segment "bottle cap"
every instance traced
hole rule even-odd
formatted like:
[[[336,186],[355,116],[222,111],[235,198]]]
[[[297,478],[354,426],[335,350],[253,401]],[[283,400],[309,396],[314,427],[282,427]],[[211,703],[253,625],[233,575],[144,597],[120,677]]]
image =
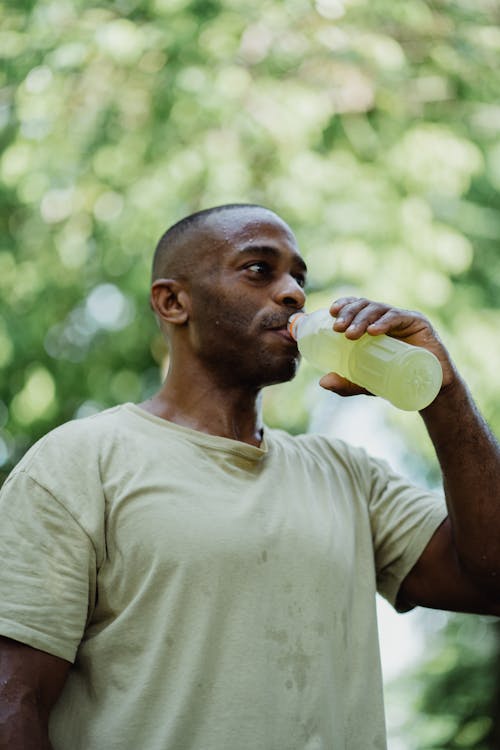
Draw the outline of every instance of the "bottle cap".
[[[299,312],[291,315],[288,321],[288,331],[293,338],[297,341],[297,324],[300,319],[306,314]]]

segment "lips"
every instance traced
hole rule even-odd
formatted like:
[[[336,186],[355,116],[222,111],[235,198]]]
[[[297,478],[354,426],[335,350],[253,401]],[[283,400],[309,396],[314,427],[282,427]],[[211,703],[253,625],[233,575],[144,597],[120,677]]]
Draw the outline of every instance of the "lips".
[[[267,330],[280,336],[285,340],[290,343],[296,345],[296,342],[289,332],[287,326],[284,326],[268,328]]]
[[[296,346],[296,342],[290,334],[288,330],[288,322],[291,313],[287,311],[286,317],[281,313],[276,313],[267,315],[266,318],[261,321],[262,328],[266,331],[278,335],[287,342]]]
[[[261,323],[262,327],[266,329],[275,330],[283,329],[287,327],[289,318],[291,313],[286,315],[286,318],[283,314],[277,313],[269,314],[262,318]]]

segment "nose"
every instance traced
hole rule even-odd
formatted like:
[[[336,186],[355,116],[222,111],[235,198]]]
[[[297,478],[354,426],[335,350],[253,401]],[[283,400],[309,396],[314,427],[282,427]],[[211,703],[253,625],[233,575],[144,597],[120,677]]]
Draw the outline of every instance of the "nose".
[[[295,278],[290,275],[286,275],[276,289],[275,298],[279,305],[297,309],[301,309],[305,304],[306,297],[303,289]]]

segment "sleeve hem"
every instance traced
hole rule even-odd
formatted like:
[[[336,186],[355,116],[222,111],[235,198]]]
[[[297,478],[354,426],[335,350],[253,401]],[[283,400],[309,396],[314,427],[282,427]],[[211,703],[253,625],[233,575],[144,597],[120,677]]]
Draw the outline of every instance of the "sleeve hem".
[[[6,637],[65,660],[73,664],[76,654],[76,650],[74,646],[67,644],[27,626],[4,619],[0,617],[0,635]]]
[[[404,552],[402,558],[404,558],[404,564],[397,567],[397,573],[382,572],[377,587],[379,593],[396,609],[396,602],[400,587],[405,578],[417,562],[432,537],[439,527],[447,517],[447,509],[444,504],[433,509],[431,514],[426,520],[425,527],[417,538]],[[409,611],[414,607],[409,607],[398,611],[404,612]]]

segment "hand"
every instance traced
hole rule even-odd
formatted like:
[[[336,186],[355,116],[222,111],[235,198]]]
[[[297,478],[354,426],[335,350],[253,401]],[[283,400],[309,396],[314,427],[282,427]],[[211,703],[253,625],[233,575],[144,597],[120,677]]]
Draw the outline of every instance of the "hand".
[[[366,333],[374,336],[384,334],[400,339],[411,345],[420,346],[427,349],[437,356],[443,369],[443,388],[453,383],[457,377],[456,371],[446,350],[430,323],[421,313],[392,307],[384,303],[374,302],[364,298],[345,297],[337,300],[330,306],[330,313],[335,319],[332,326],[335,331],[345,334],[348,339],[356,340]],[[345,396],[367,393],[369,392],[335,373],[329,373],[321,378],[319,385],[340,395]]]

